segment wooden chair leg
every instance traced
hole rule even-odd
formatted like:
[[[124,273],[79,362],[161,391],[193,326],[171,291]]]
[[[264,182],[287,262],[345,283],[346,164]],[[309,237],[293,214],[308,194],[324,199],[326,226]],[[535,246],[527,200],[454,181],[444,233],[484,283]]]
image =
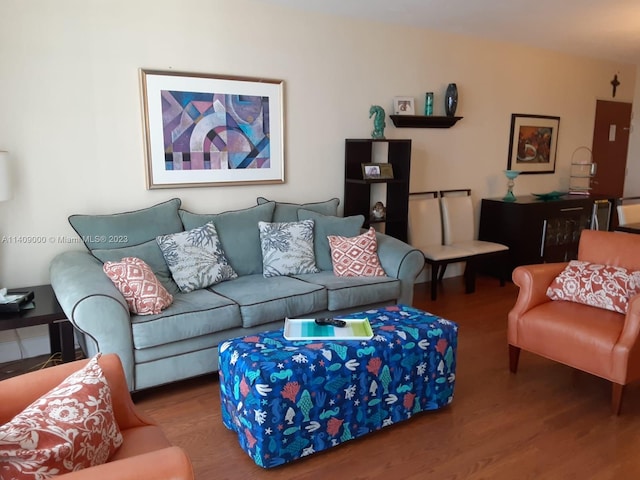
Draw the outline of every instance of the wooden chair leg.
[[[447,266],[447,264],[444,264],[439,266],[440,272],[438,276],[438,280],[440,283],[443,279]]]
[[[612,397],[611,402],[612,413],[615,415],[619,415],[621,410],[622,399],[624,388],[626,386],[612,382]]]
[[[438,279],[438,274],[439,266],[436,264],[432,264],[431,267],[431,301],[435,301],[437,297]]]
[[[464,274],[465,284],[465,292],[469,294],[475,292],[476,275],[476,266],[474,262],[470,260],[467,260]]]
[[[517,373],[518,366],[520,353],[521,351],[520,347],[512,346],[514,345],[509,344],[509,368],[512,373]]]

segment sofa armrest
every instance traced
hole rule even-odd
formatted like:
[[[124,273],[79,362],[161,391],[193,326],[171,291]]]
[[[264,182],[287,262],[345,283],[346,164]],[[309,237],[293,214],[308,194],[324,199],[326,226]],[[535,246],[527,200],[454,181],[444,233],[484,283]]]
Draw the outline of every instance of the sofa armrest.
[[[424,267],[425,263],[424,256],[421,251],[398,239],[381,233],[376,233],[378,248],[378,254],[382,268],[383,268],[388,276],[399,279],[401,286],[400,296],[397,300],[399,304],[412,305],[414,284],[415,280]]]
[[[58,301],[67,317],[78,330],[88,336],[91,341],[87,341],[87,355],[93,355],[99,351],[105,353],[116,353],[121,359],[130,391],[134,389],[134,371],[133,344],[128,306],[123,296],[102,270],[102,263],[87,251],[69,251],[57,255],[52,261],[50,267],[50,281]]]
[[[195,478],[191,462],[185,452],[179,447],[173,446],[159,450],[107,463],[56,477],[61,480],[111,480],[115,479],[122,480],[190,480]]]

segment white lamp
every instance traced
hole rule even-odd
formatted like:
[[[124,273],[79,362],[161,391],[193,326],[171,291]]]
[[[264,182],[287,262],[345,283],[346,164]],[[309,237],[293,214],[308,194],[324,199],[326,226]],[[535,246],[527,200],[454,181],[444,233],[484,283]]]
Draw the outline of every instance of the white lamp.
[[[4,201],[8,200],[12,198],[12,189],[9,160],[9,156],[8,152],[4,151],[0,151],[0,201]]]

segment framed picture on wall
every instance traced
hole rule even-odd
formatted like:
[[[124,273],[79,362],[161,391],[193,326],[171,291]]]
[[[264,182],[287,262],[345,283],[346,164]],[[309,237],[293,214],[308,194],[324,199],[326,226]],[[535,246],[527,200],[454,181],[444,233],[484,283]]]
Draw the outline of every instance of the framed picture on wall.
[[[394,106],[393,110],[396,115],[415,115],[415,99],[412,97],[399,96],[394,98]]]
[[[283,80],[147,70],[141,69],[140,75],[145,141],[147,189],[163,188],[280,183],[284,183],[283,120]]]
[[[543,174],[555,172],[556,156],[560,117],[522,114],[512,114],[509,147],[509,153],[507,169],[519,171],[523,174]]]

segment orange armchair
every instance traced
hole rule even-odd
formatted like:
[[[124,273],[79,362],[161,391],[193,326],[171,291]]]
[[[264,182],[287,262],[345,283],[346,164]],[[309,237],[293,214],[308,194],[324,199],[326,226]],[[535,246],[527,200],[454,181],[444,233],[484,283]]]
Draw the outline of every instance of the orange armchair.
[[[516,373],[521,349],[525,350],[603,378],[612,382],[612,394],[611,407],[614,414],[620,414],[624,386],[640,378],[640,294],[630,298],[626,315],[612,311],[567,301],[553,301],[546,296],[548,286],[568,263],[551,263],[516,267],[513,273],[513,282],[521,288],[516,303],[508,315],[509,366],[512,373]],[[577,260],[599,264],[623,267],[631,271],[640,270],[640,235],[612,232],[585,230],[581,235]]]
[[[184,451],[178,447],[172,446],[160,428],[151,420],[138,411],[132,401],[119,357],[114,354],[105,354],[98,361],[108,381],[112,396],[114,414],[125,441],[106,464],[55,477],[66,480],[79,480],[83,479],[102,480],[174,479],[178,480],[194,478],[191,462]],[[32,372],[5,380],[0,382],[0,425],[8,422],[30,404],[63,381],[69,375],[85,366],[88,360],[82,360]]]

